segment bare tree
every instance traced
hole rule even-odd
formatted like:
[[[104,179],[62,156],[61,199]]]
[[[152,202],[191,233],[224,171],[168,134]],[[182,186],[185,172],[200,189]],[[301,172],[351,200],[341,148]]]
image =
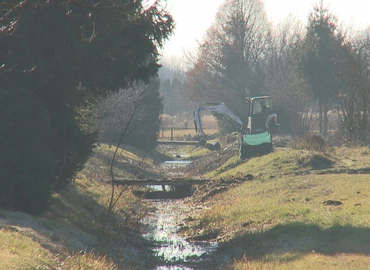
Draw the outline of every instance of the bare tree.
[[[341,89],[340,96],[343,126],[347,139],[363,141],[367,140],[369,137],[370,125],[369,127],[370,107],[369,103],[370,101],[370,40],[369,30],[366,33],[347,45],[347,50],[343,52],[342,63],[344,66],[342,75],[342,80],[346,82]]]
[[[133,117],[132,122],[126,135],[126,143],[143,148],[152,148],[156,146],[156,140],[160,125],[160,119],[159,117],[163,110],[162,96],[160,98],[159,87],[160,83],[158,79],[152,78],[149,84],[140,83],[139,85],[128,89],[122,90],[99,103],[98,116],[98,127],[100,131],[100,139],[107,142],[114,143],[118,142],[121,135],[124,130],[131,114],[131,110],[132,104],[139,102],[140,106],[136,111]]]
[[[275,27],[272,33],[271,40],[271,44],[268,49],[264,67],[265,69],[266,89],[269,94],[274,97],[275,106],[279,113],[280,123],[285,129],[291,131],[294,136],[303,136],[312,131],[315,126],[317,121],[316,114],[317,107],[310,93],[309,85],[302,74],[299,70],[299,48],[305,34],[304,25],[294,17],[288,17],[287,19]]]
[[[269,44],[270,26],[265,13],[262,1],[256,0],[227,0],[219,9],[215,23],[208,29],[203,42],[201,42],[198,54],[194,62],[194,67],[187,72],[187,86],[192,89],[193,96],[198,99],[206,99],[216,101],[223,101],[238,115],[242,118],[247,117],[247,110],[245,102],[246,97],[250,95],[255,95],[264,92],[264,78],[261,59],[265,58],[265,52]]]
[[[120,136],[117,142],[116,147],[111,160],[109,169],[111,189],[111,194],[106,214],[106,218],[104,222],[102,227],[102,231],[104,231],[109,223],[112,212],[116,204],[126,190],[127,190],[128,186],[124,186],[118,194],[116,194],[115,181],[115,175],[114,170],[116,163],[121,155],[123,151],[119,152],[126,139],[134,132],[137,127],[137,119],[138,115],[142,114],[140,111],[142,106],[144,105],[143,98],[143,94],[145,94],[145,90],[146,86],[142,86],[144,87],[137,88],[130,94],[129,105],[127,101],[121,104],[122,107],[128,107],[130,108],[125,108],[125,112],[120,111],[113,113],[110,111],[112,115],[116,115],[123,120],[116,123],[111,121],[105,124],[108,125],[118,125],[122,127]],[[132,177],[135,178],[140,167],[139,165],[136,171]],[[108,115],[105,110],[105,117],[109,119]],[[141,162],[141,163],[146,159],[145,154]],[[112,101],[112,99],[108,99],[108,101]]]

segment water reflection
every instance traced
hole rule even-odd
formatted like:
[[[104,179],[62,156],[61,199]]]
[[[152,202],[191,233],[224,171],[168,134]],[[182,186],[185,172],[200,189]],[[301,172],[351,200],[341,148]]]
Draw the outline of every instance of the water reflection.
[[[172,161],[166,161],[160,165],[163,167],[168,167],[168,166],[172,167],[176,167],[187,166],[193,163],[192,161],[188,160],[176,160]]]
[[[147,229],[144,235],[148,240],[152,241],[154,245],[153,250],[160,261],[163,263],[155,269],[193,269],[198,263],[202,261],[204,256],[209,252],[211,252],[216,249],[218,243],[197,242],[193,243],[187,241],[177,233],[181,227],[180,225],[185,218],[188,211],[182,200],[158,200],[154,202],[157,208],[157,211],[146,217],[142,222],[147,225]]]

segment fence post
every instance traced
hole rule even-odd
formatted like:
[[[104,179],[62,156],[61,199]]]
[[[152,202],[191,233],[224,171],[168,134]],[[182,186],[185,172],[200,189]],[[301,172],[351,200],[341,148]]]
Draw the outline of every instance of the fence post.
[[[171,141],[173,141],[173,128],[171,128]]]
[[[161,129],[162,135],[162,140],[164,137],[164,128]]]

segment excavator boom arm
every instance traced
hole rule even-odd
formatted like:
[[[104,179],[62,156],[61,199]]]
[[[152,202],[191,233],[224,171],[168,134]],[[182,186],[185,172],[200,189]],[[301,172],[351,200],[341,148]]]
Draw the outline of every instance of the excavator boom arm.
[[[204,134],[201,118],[200,112],[203,111],[209,111],[214,112],[224,117],[242,130],[245,126],[242,120],[226,107],[225,103],[221,102],[222,103],[199,103],[195,105],[194,116],[194,122],[197,135],[198,138],[201,142],[206,140],[205,137],[205,132]]]

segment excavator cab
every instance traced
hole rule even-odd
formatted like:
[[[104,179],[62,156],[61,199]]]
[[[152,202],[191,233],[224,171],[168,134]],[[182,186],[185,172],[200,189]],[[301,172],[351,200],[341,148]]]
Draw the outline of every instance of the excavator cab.
[[[274,133],[278,130],[279,126],[276,120],[276,114],[273,113],[272,100],[271,96],[261,96],[257,97],[249,98],[249,106],[248,129],[251,134],[261,133],[269,130],[270,133]]]
[[[272,138],[271,134],[276,132],[279,128],[279,124],[277,122],[277,115],[273,113],[272,102],[272,98],[269,96],[260,96],[248,99],[249,109],[248,123],[247,125],[248,129],[247,133],[241,135],[240,144],[240,148],[239,155],[241,160],[246,159],[255,156],[267,154],[273,151]]]

